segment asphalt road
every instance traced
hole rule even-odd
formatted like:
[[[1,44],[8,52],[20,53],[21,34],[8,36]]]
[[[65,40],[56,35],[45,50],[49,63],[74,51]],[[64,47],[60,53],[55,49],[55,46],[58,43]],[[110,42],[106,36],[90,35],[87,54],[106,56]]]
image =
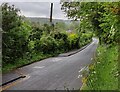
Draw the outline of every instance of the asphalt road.
[[[81,72],[80,72],[84,67],[89,65],[92,61],[93,55],[95,53],[98,42],[98,40],[97,39],[93,39],[93,42],[87,47],[83,50],[71,56],[65,57],[59,57],[49,58],[36,63],[34,63],[30,65],[23,67],[17,70],[20,71],[22,73],[27,75],[27,77],[23,80],[21,82],[17,83],[14,85],[8,88],[7,90],[56,90],[63,90],[67,88],[71,90],[72,89],[80,89],[80,88],[82,85],[82,81]]]

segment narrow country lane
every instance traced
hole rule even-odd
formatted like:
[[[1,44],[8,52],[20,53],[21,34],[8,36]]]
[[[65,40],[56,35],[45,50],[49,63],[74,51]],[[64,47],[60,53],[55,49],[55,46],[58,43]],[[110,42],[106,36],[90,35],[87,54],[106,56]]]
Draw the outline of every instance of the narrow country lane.
[[[82,85],[82,77],[80,75],[82,74],[79,71],[91,63],[94,53],[95,53],[98,42],[98,41],[99,40],[94,38],[92,43],[87,47],[83,50],[73,55],[66,57],[59,57],[49,58],[36,63],[34,63],[30,65],[23,67],[19,69],[17,69],[28,76],[25,80],[24,80],[8,88],[7,90],[56,90],[54,89],[60,90],[64,90],[65,88],[72,89],[79,89]],[[3,78],[4,80],[4,75]]]

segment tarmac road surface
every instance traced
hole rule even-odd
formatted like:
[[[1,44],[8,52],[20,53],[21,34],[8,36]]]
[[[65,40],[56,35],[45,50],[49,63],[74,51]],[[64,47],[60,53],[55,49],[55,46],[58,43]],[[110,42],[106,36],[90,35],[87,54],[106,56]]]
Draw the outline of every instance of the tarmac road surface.
[[[27,77],[18,83],[14,84],[15,85],[11,84],[12,85],[5,90],[56,90],[65,90],[67,87],[69,90],[76,89],[80,89],[80,88],[82,85],[82,76],[80,71],[84,69],[84,67],[88,66],[92,61],[92,59],[96,50],[98,42],[98,39],[93,38],[93,42],[83,50],[73,55],[66,57],[56,57],[45,59],[39,62],[34,63],[23,67],[17,70],[26,75],[27,75]],[[4,80],[4,75],[3,78]],[[8,74],[7,76],[9,76]]]

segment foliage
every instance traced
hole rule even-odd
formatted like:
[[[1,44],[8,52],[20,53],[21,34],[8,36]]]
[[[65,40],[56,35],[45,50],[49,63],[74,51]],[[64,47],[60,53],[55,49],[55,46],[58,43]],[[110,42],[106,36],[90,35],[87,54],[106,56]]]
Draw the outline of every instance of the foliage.
[[[95,61],[91,66],[90,64],[89,70],[90,68],[90,73],[87,79],[86,86],[82,89],[85,90],[118,90],[118,75],[119,77],[118,68],[117,56],[118,58],[117,46],[107,47],[106,49],[106,46],[99,46],[99,48],[97,50],[97,58],[94,58],[94,62]]]
[[[94,35],[90,32],[86,33],[82,33],[80,38],[80,42],[83,42],[79,45],[83,46],[90,42],[91,42],[93,36]]]
[[[57,22],[54,27],[55,32],[56,31],[63,30],[67,30],[67,24],[64,23],[66,22]]]
[[[32,30],[30,34],[29,39],[33,41],[37,40],[41,40],[40,39],[43,33],[43,29],[35,26],[34,27],[33,25]]]
[[[120,19],[119,14],[120,16],[120,2],[113,2],[115,3],[107,2],[61,2],[62,4],[62,8],[64,12],[66,12],[68,17],[71,18],[75,19],[75,20],[79,19],[81,21],[79,31],[81,32],[87,29],[88,30],[92,31],[93,29],[94,31],[99,38],[100,42],[100,44],[103,43],[111,44],[115,43],[119,43],[118,41],[120,33],[120,24],[119,26]]]
[[[119,16],[120,14],[115,12],[115,10],[117,10],[119,13],[120,10],[119,6],[120,8],[120,3],[119,2],[115,3],[105,3],[103,4],[104,8],[105,11],[107,11],[102,14],[103,17],[99,19],[101,20],[98,20],[102,22],[100,25],[100,26],[103,31],[102,36],[103,34],[102,40],[106,43],[110,44],[111,43],[115,43],[113,44],[118,43],[120,43],[118,41],[120,33],[119,29],[120,31],[119,25],[120,27],[119,23],[120,21]],[[118,8],[119,10],[115,9]]]
[[[69,50],[69,43],[68,36],[66,32],[51,32],[51,36],[56,40],[58,46],[58,50],[67,51]]]
[[[9,6],[6,2],[5,4],[2,4],[2,17],[3,19],[2,24],[2,28],[4,32],[2,38],[3,39],[2,42],[2,46],[3,54],[2,52],[3,58],[3,64],[6,63],[12,63],[16,60],[15,59],[22,57],[28,49],[28,45],[27,45],[28,43],[27,38],[28,40],[29,33],[31,29],[31,28],[28,24],[23,21],[22,20],[21,16],[18,15],[19,12],[20,11],[13,6]]]
[[[70,34],[68,38],[70,42],[70,49],[73,49],[81,47],[79,45],[79,39],[78,35],[73,33],[74,34]]]
[[[55,39],[50,36],[42,35],[41,39],[37,41],[36,41],[35,45],[35,49],[38,51],[40,51],[44,53],[50,53],[50,52],[54,53],[54,51],[55,51],[57,47],[57,43],[56,43]]]
[[[49,33],[53,30],[53,26],[55,25],[44,24],[44,25],[43,29],[45,34],[51,34]]]

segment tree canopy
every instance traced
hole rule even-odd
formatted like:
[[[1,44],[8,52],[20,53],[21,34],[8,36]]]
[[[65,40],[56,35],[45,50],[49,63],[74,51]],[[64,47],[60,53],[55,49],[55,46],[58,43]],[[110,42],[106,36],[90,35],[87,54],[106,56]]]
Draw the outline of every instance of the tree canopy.
[[[72,20],[76,20],[79,19],[81,23],[80,24],[80,31],[87,29],[89,29],[90,31],[90,29],[94,31],[97,36],[98,36],[100,40],[100,44],[102,42],[110,44],[108,43],[119,43],[118,41],[120,33],[120,24],[119,26],[120,22],[120,2],[61,2],[62,4],[62,10],[66,13],[68,17],[74,19]]]

